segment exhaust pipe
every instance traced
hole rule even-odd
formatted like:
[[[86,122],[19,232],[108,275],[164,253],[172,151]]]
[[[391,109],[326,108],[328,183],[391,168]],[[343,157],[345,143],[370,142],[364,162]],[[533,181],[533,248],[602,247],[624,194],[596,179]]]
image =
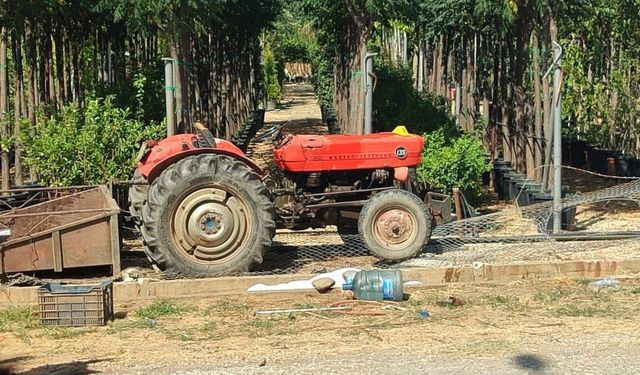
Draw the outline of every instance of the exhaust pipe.
[[[365,68],[364,80],[365,90],[365,97],[364,120],[364,129],[363,134],[370,134],[372,131],[372,108],[373,92],[375,88],[375,84],[376,78],[373,72],[373,57],[377,55],[377,53],[367,53],[364,58],[363,64]]]

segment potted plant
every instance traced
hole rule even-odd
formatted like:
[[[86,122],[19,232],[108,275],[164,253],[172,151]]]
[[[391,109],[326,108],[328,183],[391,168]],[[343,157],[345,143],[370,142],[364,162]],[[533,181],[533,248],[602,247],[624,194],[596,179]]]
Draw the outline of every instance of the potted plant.
[[[266,108],[268,111],[276,108],[277,103],[281,98],[281,88],[278,79],[277,66],[274,54],[270,44],[266,43],[263,50],[263,52],[264,85],[267,103]]]

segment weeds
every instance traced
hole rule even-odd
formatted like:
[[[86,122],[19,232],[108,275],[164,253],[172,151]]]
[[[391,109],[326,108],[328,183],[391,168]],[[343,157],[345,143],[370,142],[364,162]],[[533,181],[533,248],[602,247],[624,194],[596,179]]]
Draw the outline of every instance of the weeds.
[[[137,319],[133,320],[119,320],[112,322],[106,333],[113,334],[122,331],[126,331],[132,329],[153,329],[156,327],[156,323],[151,319]]]
[[[484,340],[471,341],[463,345],[468,351],[477,353],[498,352],[504,351],[509,349],[513,347],[513,343],[506,340],[492,339]]]
[[[579,285],[587,287],[586,286],[594,280],[592,279],[583,278],[579,278],[574,281]]]
[[[80,328],[58,327],[46,327],[40,337],[48,337],[56,340],[63,339],[71,339],[85,334],[97,332],[95,328]]]
[[[506,296],[495,294],[489,294],[480,297],[475,303],[483,305],[488,305],[494,308],[494,309],[499,308],[505,309],[511,311],[520,311],[524,310],[526,306],[521,303],[518,297],[512,296]]]
[[[533,301],[541,303],[554,303],[560,300],[568,295],[568,293],[564,291],[560,290],[554,290],[556,291],[546,292],[540,291],[536,292],[533,296]]]
[[[19,329],[37,328],[39,325],[39,321],[37,317],[35,308],[31,307],[10,307],[4,310],[0,310],[0,332]]]
[[[555,310],[555,314],[560,316],[575,317],[587,317],[606,316],[610,316],[613,312],[611,307],[609,306],[604,307],[604,308],[592,305],[587,305],[575,303],[570,303],[564,305],[560,307]]]
[[[155,319],[159,317],[166,316],[171,316],[180,315],[186,312],[194,311],[194,307],[190,306],[181,305],[169,300],[161,299],[156,301],[150,305],[143,308],[138,309],[133,313],[136,317],[144,319]]]
[[[199,330],[205,337],[208,340],[219,340],[225,337],[222,332],[227,332],[227,330],[224,330],[221,332],[218,331],[218,328],[220,328],[220,324],[216,321],[211,321],[213,322],[208,322],[202,326]]]
[[[248,324],[252,328],[260,330],[268,330],[274,328],[274,321],[270,320],[254,320]]]
[[[24,343],[29,345],[30,343],[31,345],[31,337],[28,331],[24,329],[19,329],[14,335]]]
[[[241,304],[235,303],[227,299],[223,299],[216,304],[207,307],[202,311],[202,315],[207,316],[214,314],[212,313],[227,312],[244,312],[249,311],[251,307],[246,304]]]
[[[254,338],[278,335],[284,335],[293,334],[293,332],[290,328],[289,322],[291,322],[286,318],[279,318],[263,319],[257,319],[252,321],[247,324],[248,328],[248,338]]]

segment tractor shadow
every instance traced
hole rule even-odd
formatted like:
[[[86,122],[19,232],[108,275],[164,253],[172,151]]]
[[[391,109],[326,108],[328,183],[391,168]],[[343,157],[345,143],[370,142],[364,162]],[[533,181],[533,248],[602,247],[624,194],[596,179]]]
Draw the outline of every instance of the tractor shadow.
[[[336,233],[329,234],[321,232],[317,233],[304,232],[300,233],[288,233],[284,236],[277,236],[270,251],[266,254],[262,263],[254,269],[254,273],[285,273],[308,272],[313,273],[324,272],[344,267],[359,267],[375,265],[379,261],[370,255],[357,235],[347,235],[340,239]]]
[[[334,232],[303,232],[299,233],[288,233],[283,236],[276,236],[271,249],[265,256],[263,262],[254,269],[252,274],[316,273],[330,272],[336,269],[348,267],[365,268],[395,268],[402,265],[402,263],[386,261],[381,260],[371,255],[357,234],[344,235],[340,236]],[[420,257],[425,254],[441,253],[440,249],[434,248],[430,245]]]
[[[92,365],[103,362],[112,360],[111,359],[105,358],[82,361],[76,361],[54,364],[47,364],[30,368],[29,370],[21,371],[16,370],[15,367],[20,367],[27,361],[34,357],[28,356],[21,356],[0,361],[0,375],[12,375],[16,374],[27,375],[51,375],[74,374],[80,375],[101,373],[101,371],[94,369]]]

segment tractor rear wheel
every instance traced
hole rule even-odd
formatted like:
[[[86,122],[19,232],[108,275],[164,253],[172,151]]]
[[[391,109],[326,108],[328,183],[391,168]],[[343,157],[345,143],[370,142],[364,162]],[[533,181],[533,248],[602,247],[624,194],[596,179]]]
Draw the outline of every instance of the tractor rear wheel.
[[[382,259],[397,261],[412,258],[419,254],[431,237],[431,215],[425,204],[415,195],[403,190],[395,189],[381,192],[370,198],[361,210],[358,222],[358,229],[363,241],[373,255]]]
[[[173,274],[202,277],[243,272],[247,272],[256,264],[262,262],[263,256],[268,249],[275,231],[275,223],[273,219],[273,206],[269,193],[256,173],[244,163],[227,156],[211,154],[202,154],[185,158],[168,167],[151,185],[147,200],[142,209],[142,233],[149,257],[165,272]]]

